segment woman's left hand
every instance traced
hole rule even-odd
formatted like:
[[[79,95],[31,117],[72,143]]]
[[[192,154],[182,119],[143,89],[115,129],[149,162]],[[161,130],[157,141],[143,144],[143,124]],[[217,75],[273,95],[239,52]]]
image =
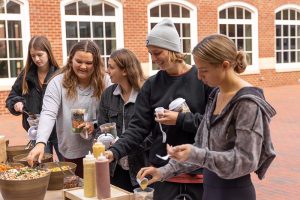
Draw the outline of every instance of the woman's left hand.
[[[85,122],[81,124],[77,127],[79,128],[83,128],[83,132],[87,131],[88,134],[92,134],[94,130],[94,124],[91,122]]]
[[[179,112],[172,111],[165,109],[163,113],[158,113],[160,114],[156,115],[155,120],[156,122],[166,125],[176,125],[176,123],[178,116]]]
[[[173,159],[179,162],[183,162],[187,161],[189,157],[191,152],[192,146],[191,144],[186,144],[180,145],[173,147],[167,144],[167,152],[170,156]]]

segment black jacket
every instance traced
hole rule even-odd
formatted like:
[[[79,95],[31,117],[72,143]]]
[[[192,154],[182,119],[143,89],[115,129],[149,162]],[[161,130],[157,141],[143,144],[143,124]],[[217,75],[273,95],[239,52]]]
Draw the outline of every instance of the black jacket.
[[[6,100],[6,106],[12,115],[20,115],[21,113],[14,110],[14,104],[18,102],[23,102],[25,110],[36,114],[40,114],[42,107],[44,94],[46,89],[48,80],[49,80],[57,69],[55,66],[51,66],[43,84],[42,88],[40,87],[38,82],[37,67],[34,65],[32,65],[29,70],[26,77],[27,85],[28,83],[29,93],[24,95],[22,93],[22,79],[23,81],[24,70],[20,73],[15,82]],[[22,122],[23,128],[27,131],[30,127],[27,121],[27,114],[22,114]],[[56,138],[56,132],[54,127],[49,140]]]
[[[153,137],[153,144],[150,150],[150,162],[153,166],[158,167],[165,165],[168,161],[162,160],[156,157],[156,154],[162,155],[166,155],[166,143],[174,146],[187,143],[192,144],[194,143],[194,138],[198,127],[202,119],[207,101],[211,88],[203,84],[204,83],[197,78],[197,69],[195,66],[188,72],[179,76],[170,76],[164,71],[160,71],[155,75],[148,79],[143,86],[137,98],[135,105],[135,112],[130,122],[127,130],[121,135],[119,140],[109,149],[114,153],[115,160],[129,154],[136,149],[152,131]],[[162,144],[162,134],[157,123],[154,120],[154,109],[158,107],[163,107],[167,109],[170,102],[179,97],[184,98],[191,111],[188,113],[179,113],[176,124],[177,125],[171,126],[162,125],[164,130],[167,134],[167,142]]]

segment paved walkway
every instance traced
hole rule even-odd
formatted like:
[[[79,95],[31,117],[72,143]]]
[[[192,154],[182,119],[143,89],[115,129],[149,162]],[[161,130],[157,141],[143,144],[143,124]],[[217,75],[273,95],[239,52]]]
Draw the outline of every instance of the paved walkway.
[[[265,179],[260,182],[254,173],[252,176],[255,186],[257,194],[257,200],[294,200],[299,199],[300,193],[300,136],[300,85],[295,85],[291,86],[286,86],[270,88],[264,88],[265,95],[269,102],[274,106],[277,111],[277,115],[273,118],[271,123],[272,137],[277,156],[266,175]],[[10,145],[27,144],[27,137],[25,132],[21,126],[21,117],[9,116],[0,116],[0,135],[5,135],[10,141]]]

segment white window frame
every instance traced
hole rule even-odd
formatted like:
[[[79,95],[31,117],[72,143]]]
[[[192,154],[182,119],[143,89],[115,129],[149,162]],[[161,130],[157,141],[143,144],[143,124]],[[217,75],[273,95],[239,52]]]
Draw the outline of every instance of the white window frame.
[[[218,33],[220,33],[220,30],[219,25],[222,24],[251,24],[252,26],[252,65],[247,66],[246,71],[242,74],[256,74],[260,73],[259,62],[259,58],[258,37],[258,9],[253,6],[247,3],[241,2],[228,2],[218,7],[218,23],[217,25],[218,29]],[[220,19],[219,14],[221,10],[229,8],[230,7],[240,7],[248,10],[252,15],[252,19]]]
[[[275,43],[274,47],[275,57],[275,68],[276,72],[285,72],[300,71],[300,62],[290,63],[277,63],[276,58],[276,25],[300,25],[300,21],[294,20],[296,21],[284,20],[277,20],[276,17],[276,13],[283,10],[287,9],[291,9],[296,10],[299,12],[300,12],[300,6],[295,4],[285,4],[275,9],[275,26],[274,30],[275,34]],[[289,35],[288,37],[290,37]]]
[[[102,0],[101,3],[105,3],[110,5],[114,7],[115,9],[115,16],[82,16],[80,15],[76,16],[70,15],[65,15],[65,6],[72,3],[77,2],[77,0],[62,0],[60,5],[61,15],[62,38],[62,47],[63,63],[67,63],[67,56],[66,33],[66,29],[65,22],[68,21],[92,22],[115,22],[116,24],[116,47],[117,49],[125,47],[124,46],[124,38],[123,19],[123,6],[119,1],[115,0]]]
[[[182,23],[188,23],[190,24],[191,42],[191,51],[193,47],[197,45],[198,40],[197,13],[197,7],[194,5],[185,0],[157,0],[152,2],[147,6],[148,26],[148,33],[150,32],[151,28],[151,23],[157,23],[161,21],[166,17],[151,17],[150,14],[150,10],[155,7],[164,4],[176,4],[184,7],[190,11],[190,18],[173,18],[175,17],[170,18],[173,22]],[[152,67],[152,61],[151,56],[149,53],[149,58],[148,69],[149,75],[153,75],[157,73],[159,70],[153,70]],[[193,56],[191,56],[191,64],[194,64]],[[176,19],[176,21],[173,20]]]
[[[27,56],[27,52],[28,44],[30,40],[30,26],[29,9],[29,5],[28,0],[12,0],[16,3],[20,5],[20,14],[0,14],[0,20],[5,20],[3,21],[12,20],[19,20],[21,21],[22,41],[23,64],[22,68],[24,67],[26,62]],[[10,90],[16,79],[16,77],[14,78],[0,78],[0,91],[9,90]],[[7,32],[7,27],[6,30]]]

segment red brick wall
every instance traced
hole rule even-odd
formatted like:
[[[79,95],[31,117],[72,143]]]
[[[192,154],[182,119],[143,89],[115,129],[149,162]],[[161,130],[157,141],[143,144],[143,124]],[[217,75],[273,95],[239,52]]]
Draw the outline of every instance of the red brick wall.
[[[29,0],[30,18],[30,32],[31,36],[36,35],[43,35],[47,36],[51,43],[56,58],[59,64],[62,65],[62,50],[60,4],[60,0],[53,0],[49,1],[43,0]],[[124,43],[125,47],[130,49],[135,52],[142,63],[147,63],[149,58],[147,50],[145,46],[145,40],[148,30],[147,5],[153,0],[121,0],[123,5]],[[258,12],[259,29],[258,33],[259,37],[259,58],[266,58],[275,57],[275,26],[274,28],[275,9],[287,3],[300,5],[299,0],[285,0],[265,1],[257,0],[253,1],[245,0],[240,2],[245,2],[257,8]],[[198,38],[200,41],[204,36],[217,32],[217,9],[220,5],[231,1],[221,0],[212,1],[208,0],[189,0],[189,2],[196,6],[198,10]],[[254,85],[262,87],[277,86],[293,84],[298,84],[300,79],[300,71],[296,72],[277,73],[274,69],[265,70],[261,69],[260,74],[252,75],[243,75],[243,77]],[[8,113],[5,107],[5,100],[9,91],[0,92],[0,115]]]

